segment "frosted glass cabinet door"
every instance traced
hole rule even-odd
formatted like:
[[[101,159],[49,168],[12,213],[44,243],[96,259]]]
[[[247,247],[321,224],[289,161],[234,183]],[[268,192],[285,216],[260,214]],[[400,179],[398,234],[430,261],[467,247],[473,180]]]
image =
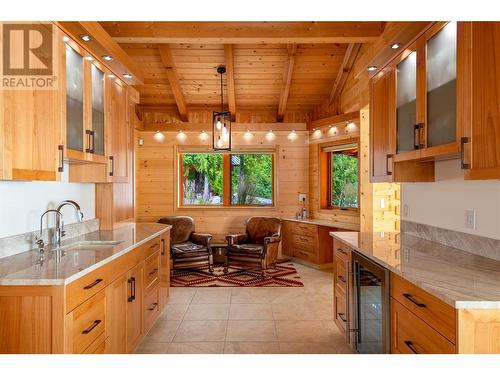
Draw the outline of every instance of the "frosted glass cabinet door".
[[[104,156],[105,152],[104,139],[105,130],[104,132],[104,73],[93,64],[91,65],[92,89],[92,129],[94,133],[94,152],[95,154]]]
[[[456,138],[456,59],[457,27],[455,22],[450,22],[427,42],[426,80],[427,84],[427,146],[430,147],[455,142]]]
[[[67,130],[67,148],[72,150],[83,151],[83,128],[84,130],[83,115],[84,76],[83,67],[83,57],[70,47],[66,45],[66,94],[67,106],[66,110]]]
[[[396,101],[397,105],[397,153],[410,151],[415,149],[414,129],[416,122],[416,52],[412,52],[396,66],[396,78],[397,82],[396,87],[397,97]]]

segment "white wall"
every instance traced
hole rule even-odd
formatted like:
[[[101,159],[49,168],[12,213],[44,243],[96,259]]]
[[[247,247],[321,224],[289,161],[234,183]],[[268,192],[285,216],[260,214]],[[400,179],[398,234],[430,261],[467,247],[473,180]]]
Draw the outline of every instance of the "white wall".
[[[67,199],[72,199],[79,203],[84,214],[84,220],[95,218],[95,184],[68,183],[68,168],[66,167],[60,182],[24,182],[0,181],[0,238],[37,230],[39,229],[39,224],[40,216],[46,209],[55,208],[60,201]],[[64,222],[68,224],[76,222],[73,207],[65,207],[62,211],[64,218]],[[51,216],[50,223],[54,223]]]
[[[402,219],[458,231],[474,234],[491,238],[500,239],[500,181],[496,180],[472,181],[463,181],[463,172],[460,168],[459,160],[436,162],[436,183],[401,183],[401,209]],[[476,230],[465,228],[465,209],[476,209]],[[409,206],[409,215],[405,218],[404,211],[405,204]]]

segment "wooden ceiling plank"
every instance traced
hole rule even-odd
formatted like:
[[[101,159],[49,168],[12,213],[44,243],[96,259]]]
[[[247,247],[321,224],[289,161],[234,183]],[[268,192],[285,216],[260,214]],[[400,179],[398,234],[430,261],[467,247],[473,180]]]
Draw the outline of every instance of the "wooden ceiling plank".
[[[338,99],[340,95],[347,80],[348,76],[351,71],[360,48],[361,48],[361,44],[352,43],[348,45],[345,55],[339,70],[330,94],[329,100],[329,104]]]
[[[349,121],[355,121],[359,120],[359,111],[354,111],[356,112],[351,112],[332,116],[308,122],[307,126],[308,130],[311,130],[325,126],[338,124],[343,123]]]
[[[266,44],[278,43],[282,44],[305,43],[363,43],[374,42],[382,33],[384,26],[384,22],[242,22],[163,22],[101,22],[105,29],[120,43],[183,43],[206,44]]]
[[[234,69],[234,64],[233,45],[229,44],[225,44],[224,46],[225,62],[226,68],[227,90],[229,110],[231,114],[231,121],[235,121],[236,117],[236,97],[235,92]]]
[[[297,44],[292,44],[287,47],[288,49],[288,58],[284,68],[282,85],[280,95],[277,118],[279,122],[283,121],[285,113],[291,85],[294,65],[295,61],[295,56],[297,49]]]
[[[188,120],[188,115],[186,102],[175,66],[170,48],[168,44],[161,44],[159,47],[160,56],[163,63],[166,69],[167,77],[172,90],[179,113],[180,117],[182,121],[187,122]]]

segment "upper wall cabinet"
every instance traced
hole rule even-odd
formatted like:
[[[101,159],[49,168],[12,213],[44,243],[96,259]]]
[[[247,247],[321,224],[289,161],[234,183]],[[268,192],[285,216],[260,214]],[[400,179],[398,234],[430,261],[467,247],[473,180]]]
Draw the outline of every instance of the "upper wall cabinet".
[[[459,92],[458,101],[459,113],[458,122],[464,133],[462,140],[461,159],[466,179],[500,179],[500,22],[464,22],[459,24],[458,32],[459,39],[463,40],[463,48],[457,53],[462,62],[458,67],[458,74],[466,77],[463,91]]]
[[[66,83],[66,95],[67,151],[67,157],[73,161],[95,162],[102,163],[106,162],[104,107],[105,107],[105,75],[104,70],[97,62],[93,62],[83,56],[87,55],[75,42],[67,42],[66,47],[66,56],[65,73]]]
[[[60,173],[64,169],[63,159],[65,140],[65,120],[63,113],[62,92],[64,92],[64,79],[56,79],[53,87],[45,89],[14,88],[10,89],[0,89],[0,179],[9,180],[39,180],[56,181],[60,179]],[[47,25],[45,29],[50,30],[54,37],[53,41],[54,65],[57,69],[57,78],[61,75],[64,68],[64,46],[61,33],[56,26]]]
[[[457,79],[457,23],[437,22],[409,47],[391,64],[396,69],[396,154],[394,158],[396,162],[429,158],[435,159],[452,155],[458,156],[461,133],[456,120],[457,114],[457,89],[463,85],[463,79]]]

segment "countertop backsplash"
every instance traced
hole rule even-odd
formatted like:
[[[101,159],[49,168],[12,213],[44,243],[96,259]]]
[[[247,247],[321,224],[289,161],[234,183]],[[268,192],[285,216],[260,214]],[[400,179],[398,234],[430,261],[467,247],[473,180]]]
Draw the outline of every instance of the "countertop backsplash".
[[[0,238],[0,258],[2,258],[18,254],[36,248],[36,239],[40,231],[34,231],[8,237]],[[99,219],[90,219],[82,222],[70,224],[63,226],[66,233],[64,240],[99,230]],[[45,228],[43,231],[43,237],[45,242],[47,243],[55,228]]]

